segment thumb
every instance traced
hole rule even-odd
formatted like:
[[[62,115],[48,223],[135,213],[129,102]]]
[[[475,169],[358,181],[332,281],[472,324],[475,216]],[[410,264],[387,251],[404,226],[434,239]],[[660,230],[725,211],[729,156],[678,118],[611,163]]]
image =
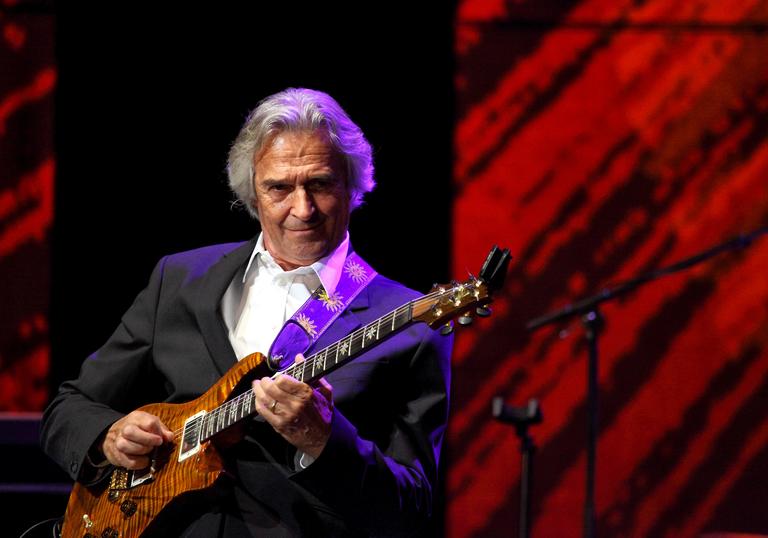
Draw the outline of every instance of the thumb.
[[[162,435],[165,441],[169,442],[173,441],[174,437],[174,433],[165,426],[163,424],[162,429]]]
[[[158,418],[152,425],[153,433],[156,433],[162,437],[164,441],[169,442],[173,440],[174,436],[173,432]]]
[[[318,380],[316,387],[316,389],[331,405],[333,402],[333,394],[332,396],[333,389],[332,385],[323,377]]]

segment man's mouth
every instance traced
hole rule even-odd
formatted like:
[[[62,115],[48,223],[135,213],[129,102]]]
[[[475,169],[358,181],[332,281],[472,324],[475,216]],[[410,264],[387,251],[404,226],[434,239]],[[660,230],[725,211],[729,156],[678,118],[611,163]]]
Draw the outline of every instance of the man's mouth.
[[[299,228],[289,228],[285,229],[288,231],[295,232],[308,232],[313,231],[320,227],[321,222],[316,224],[311,226],[310,226]]]

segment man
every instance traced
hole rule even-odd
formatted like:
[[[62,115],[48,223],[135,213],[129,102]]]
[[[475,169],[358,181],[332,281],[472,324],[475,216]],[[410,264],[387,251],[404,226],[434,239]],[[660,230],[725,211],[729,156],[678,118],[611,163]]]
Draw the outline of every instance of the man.
[[[45,451],[82,483],[96,482],[113,465],[135,470],[147,467],[150,452],[174,436],[158,417],[135,409],[150,402],[185,402],[205,392],[238,360],[257,350],[266,354],[284,322],[293,315],[320,284],[326,297],[333,297],[352,251],[347,231],[350,213],[374,186],[371,148],[360,130],[329,95],[306,89],[288,89],[263,100],[247,119],[229,154],[229,183],[243,205],[261,222],[260,237],[243,244],[217,245],[164,257],[106,345],[85,361],[78,379],[64,383],[44,415],[42,441]],[[450,340],[419,324],[414,324],[368,351],[312,386],[286,375],[259,378],[251,385],[261,421],[249,421],[243,441],[224,451],[228,474],[177,524],[182,536],[382,536],[419,535],[430,513],[448,405]],[[306,353],[319,350],[418,296],[413,291],[378,275],[347,306]]]

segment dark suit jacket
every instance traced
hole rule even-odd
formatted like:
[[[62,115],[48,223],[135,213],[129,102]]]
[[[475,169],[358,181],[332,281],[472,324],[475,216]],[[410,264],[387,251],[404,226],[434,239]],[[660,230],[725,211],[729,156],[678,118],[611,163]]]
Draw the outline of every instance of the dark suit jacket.
[[[451,342],[422,324],[415,324],[327,376],[334,389],[335,408],[329,442],[320,457],[305,470],[293,470],[294,450],[267,425],[253,422],[244,441],[225,453],[234,479],[223,481],[201,511],[195,511],[184,536],[388,536],[417,534],[430,513],[438,459],[448,413],[449,362]],[[107,343],[84,362],[78,379],[64,383],[43,416],[42,443],[45,451],[76,479],[81,475],[87,451],[111,423],[140,406],[152,402],[181,402],[196,398],[215,383],[236,361],[219,308],[221,297],[234,277],[248,261],[255,240],[240,244],[217,245],[164,257],[154,270],[147,288],[140,293]],[[378,275],[312,348],[319,350],[417,296],[415,292]]]

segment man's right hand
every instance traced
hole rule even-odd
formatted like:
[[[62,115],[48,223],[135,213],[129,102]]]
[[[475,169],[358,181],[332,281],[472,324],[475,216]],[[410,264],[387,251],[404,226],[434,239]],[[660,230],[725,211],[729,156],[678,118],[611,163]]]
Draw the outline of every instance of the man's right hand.
[[[134,470],[149,467],[149,459],[147,455],[164,442],[169,442],[173,440],[173,433],[155,416],[146,412],[137,410],[132,412],[112,424],[107,432],[101,445],[101,449],[108,461],[114,465]]]

